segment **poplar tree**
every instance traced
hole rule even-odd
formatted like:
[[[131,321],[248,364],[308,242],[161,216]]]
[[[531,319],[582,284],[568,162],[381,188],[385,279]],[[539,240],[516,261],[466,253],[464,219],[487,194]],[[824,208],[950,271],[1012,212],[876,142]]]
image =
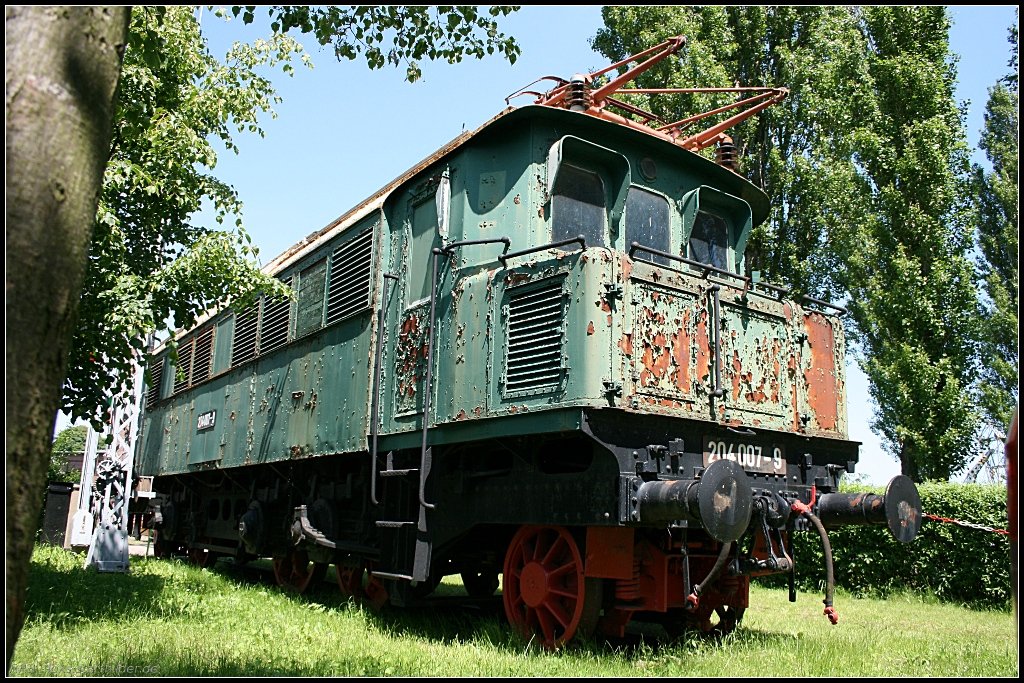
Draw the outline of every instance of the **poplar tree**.
[[[1006,435],[1014,407],[1019,399],[1019,257],[1018,78],[1017,27],[1012,26],[1009,31],[1011,54],[1009,65],[1011,72],[990,88],[980,145],[991,165],[991,172],[976,165],[974,171],[979,205],[978,248],[982,255],[981,276],[986,299],[983,303],[984,319],[982,331],[981,382],[981,403],[987,422]]]

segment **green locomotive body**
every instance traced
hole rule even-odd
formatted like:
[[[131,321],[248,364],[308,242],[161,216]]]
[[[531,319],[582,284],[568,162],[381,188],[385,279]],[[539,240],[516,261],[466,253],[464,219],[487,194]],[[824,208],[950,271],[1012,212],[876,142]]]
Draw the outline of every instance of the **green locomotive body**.
[[[732,629],[746,607],[750,576],[791,570],[789,533],[842,523],[886,523],[907,541],[917,530],[914,484],[897,478],[884,498],[838,494],[839,476],[855,467],[859,445],[847,439],[843,328],[834,306],[793,298],[744,274],[744,248],[751,230],[768,217],[768,199],[759,189],[723,165],[640,130],[567,109],[529,106],[506,110],[473,133],[462,135],[330,225],[295,245],[267,267],[296,291],[294,300],[262,299],[247,310],[216,312],[178,337],[178,369],[161,349],[152,358],[137,471],[155,478],[161,553],[187,549],[195,559],[272,557],[281,584],[302,590],[334,563],[340,590],[377,602],[408,603],[428,594],[444,574],[460,574],[470,595],[492,594],[502,573],[505,608],[512,623],[552,647],[596,629],[615,635],[637,618],[675,626]]]

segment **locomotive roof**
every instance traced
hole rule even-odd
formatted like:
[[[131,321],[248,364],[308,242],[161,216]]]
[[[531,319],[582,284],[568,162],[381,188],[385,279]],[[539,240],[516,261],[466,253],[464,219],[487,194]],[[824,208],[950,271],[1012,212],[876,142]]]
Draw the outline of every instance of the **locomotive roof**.
[[[406,171],[364,201],[343,214],[323,228],[302,239],[267,264],[263,271],[273,274],[283,270],[383,205],[391,194],[406,182],[433,164],[456,151],[471,140],[497,127],[532,118],[574,119],[574,123],[581,126],[612,127],[625,136],[632,136],[652,146],[661,146],[667,154],[688,155],[693,163],[702,165],[701,171],[709,176],[707,183],[728,191],[745,200],[751,207],[755,227],[768,217],[769,201],[766,194],[743,177],[697,154],[681,148],[659,137],[584,114],[563,109],[537,105],[517,107],[508,107],[473,131],[464,132]]]

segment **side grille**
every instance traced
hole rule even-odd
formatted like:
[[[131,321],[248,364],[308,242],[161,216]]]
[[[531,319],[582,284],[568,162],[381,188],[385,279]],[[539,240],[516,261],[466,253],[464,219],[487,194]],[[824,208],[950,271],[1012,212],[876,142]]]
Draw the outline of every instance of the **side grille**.
[[[327,267],[326,259],[322,259],[313,265],[301,271],[300,276],[296,310],[296,329],[295,333],[296,339],[321,328],[323,323],[325,278]]]
[[[209,378],[211,373],[214,332],[215,328],[211,325],[204,330],[200,331],[196,338],[191,379],[191,384],[194,385],[204,381]]]
[[[173,388],[173,392],[177,393],[185,389],[189,386],[189,378],[191,367],[193,352],[193,337],[186,340],[182,340],[178,345],[178,361],[175,367],[175,376]]]
[[[510,299],[508,311],[508,341],[505,392],[533,391],[557,387],[562,379],[562,323],[564,318],[562,281],[558,280],[540,288],[513,294]]]
[[[372,228],[334,249],[331,258],[331,265],[326,322],[329,325],[370,307],[370,298],[373,233]]]
[[[288,339],[291,304],[291,300],[287,298],[279,299],[273,299],[263,298],[263,313],[260,328],[259,352],[261,355],[277,349],[287,343]],[[287,285],[291,285],[291,278],[287,278],[282,281]]]
[[[240,365],[254,358],[256,354],[256,349],[259,314],[259,300],[246,309],[235,314],[235,318],[231,362],[232,367]]]
[[[161,393],[163,372],[165,361],[164,356],[151,361],[148,368],[148,377],[150,384],[147,391],[146,398],[146,405],[151,406],[157,402],[160,398]]]

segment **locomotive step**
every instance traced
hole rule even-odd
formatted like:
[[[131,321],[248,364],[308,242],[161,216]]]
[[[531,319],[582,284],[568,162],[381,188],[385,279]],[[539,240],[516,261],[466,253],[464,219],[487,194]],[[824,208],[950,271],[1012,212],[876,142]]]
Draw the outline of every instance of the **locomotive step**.
[[[414,473],[418,473],[419,470],[416,467],[411,469],[404,469],[382,470],[378,473],[382,477],[392,477],[405,476]]]
[[[413,577],[410,575],[380,571],[371,571],[372,575],[376,577],[389,579],[412,580]]]
[[[415,525],[416,521],[405,521],[379,520],[375,523],[377,527],[386,528],[402,528],[400,527]]]

